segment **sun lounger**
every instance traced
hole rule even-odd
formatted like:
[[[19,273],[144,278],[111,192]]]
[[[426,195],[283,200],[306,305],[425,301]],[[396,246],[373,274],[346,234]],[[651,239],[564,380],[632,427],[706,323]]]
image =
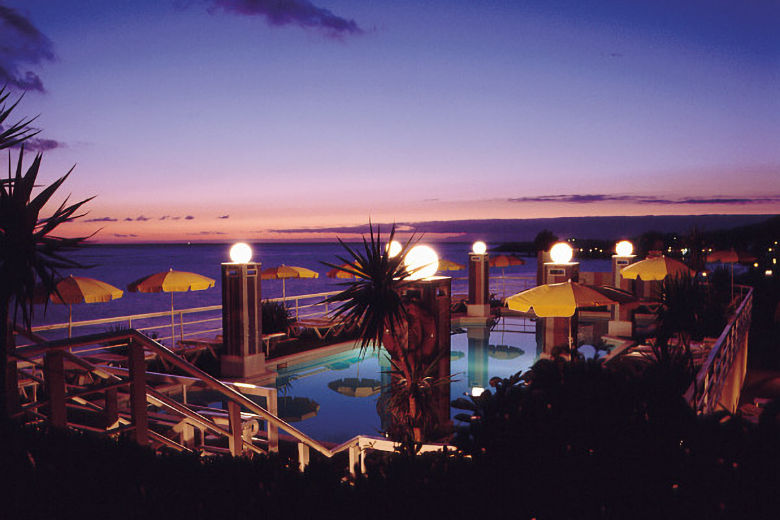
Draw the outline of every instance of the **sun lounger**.
[[[337,319],[326,317],[319,317],[315,318],[305,318],[297,320],[296,325],[301,329],[309,329],[314,331],[318,338],[324,340],[330,335],[337,336],[344,328],[346,324],[342,321]]]
[[[223,349],[223,343],[222,336],[218,336],[214,339],[194,339],[182,340],[178,342],[179,347],[175,353],[185,356],[190,353],[195,353],[195,360],[203,350],[208,350],[215,358],[219,357],[217,351]],[[273,343],[288,336],[287,333],[280,332],[278,333],[262,334],[261,338],[266,356],[269,355],[270,348]]]

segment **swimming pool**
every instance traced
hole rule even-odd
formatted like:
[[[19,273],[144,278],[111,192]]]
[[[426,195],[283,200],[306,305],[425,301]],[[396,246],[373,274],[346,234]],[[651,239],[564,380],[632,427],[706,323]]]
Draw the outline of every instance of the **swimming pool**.
[[[368,351],[362,357],[359,349],[350,349],[313,360],[292,363],[277,369],[276,386],[279,392],[281,414],[281,401],[286,401],[294,409],[286,412],[298,420],[292,423],[300,430],[318,440],[340,443],[358,434],[377,435],[381,433],[381,424],[376,408],[378,398],[391,381],[387,372],[390,368],[386,351]],[[451,337],[451,373],[454,379],[450,388],[451,401],[475,387],[487,388],[490,378],[506,376],[529,369],[538,357],[534,321],[519,318],[504,318],[491,330],[484,327],[471,327],[457,330]],[[461,411],[451,409],[451,416]]]

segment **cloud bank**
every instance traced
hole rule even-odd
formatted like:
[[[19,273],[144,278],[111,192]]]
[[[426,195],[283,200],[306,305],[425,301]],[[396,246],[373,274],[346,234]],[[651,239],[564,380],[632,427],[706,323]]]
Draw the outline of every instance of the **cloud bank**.
[[[36,28],[29,20],[13,9],[0,5],[0,84],[6,84],[21,90],[44,91],[43,83],[39,76],[28,67],[40,64],[45,61],[51,61],[55,58],[51,41]]]
[[[316,6],[307,0],[208,0],[211,5],[210,11],[221,10],[230,13],[246,16],[259,16],[265,18],[268,24],[276,26],[295,25],[305,28],[313,28],[323,30],[330,36],[338,37],[348,34],[359,34],[363,32],[354,20],[341,17],[336,15],[327,9]]]
[[[18,143],[10,148],[19,149],[23,144],[26,151],[43,152],[58,148],[62,148],[66,146],[65,143],[55,140],[36,137],[32,137],[23,141],[23,143]],[[0,132],[3,132],[5,128],[3,125],[0,125]],[[37,129],[32,129],[33,131],[37,131]],[[2,83],[1,79],[0,83]]]
[[[686,197],[674,199],[651,196],[625,195],[595,194],[572,194],[570,195],[556,195],[508,198],[509,202],[548,202],[571,203],[626,202],[641,204],[650,204],[673,205],[682,204],[695,205],[708,204],[741,205],[771,203],[780,201],[780,195],[770,195],[759,197],[729,197],[725,196],[705,197]]]

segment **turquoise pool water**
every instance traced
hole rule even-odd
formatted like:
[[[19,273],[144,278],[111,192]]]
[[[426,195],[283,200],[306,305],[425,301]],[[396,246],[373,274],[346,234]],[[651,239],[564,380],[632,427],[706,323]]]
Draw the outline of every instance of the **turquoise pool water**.
[[[381,393],[380,388],[390,384],[390,376],[384,372],[390,369],[385,350],[377,352],[368,351],[361,357],[359,349],[355,349],[278,369],[277,385],[280,400],[297,398],[292,413],[303,419],[293,423],[297,428],[318,440],[340,443],[358,434],[376,435],[381,432],[380,418],[375,408]],[[506,376],[529,369],[538,357],[535,335],[535,323],[529,320],[507,318],[491,330],[480,327],[459,330],[451,336],[451,372],[454,378],[450,390],[451,399],[461,396],[473,387],[488,387],[489,378]],[[460,411],[451,410],[451,416]]]

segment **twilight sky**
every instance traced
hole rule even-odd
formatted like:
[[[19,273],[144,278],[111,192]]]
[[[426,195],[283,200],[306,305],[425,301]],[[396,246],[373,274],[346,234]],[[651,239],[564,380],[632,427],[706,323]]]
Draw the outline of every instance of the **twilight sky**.
[[[67,228],[68,233],[88,233],[102,226],[97,240],[279,239],[286,236],[275,229],[331,227],[374,222],[602,215],[738,213],[780,213],[780,3],[773,0],[633,0],[427,0],[111,0],[0,0],[0,80],[18,92],[27,91],[16,115],[40,115],[35,124],[44,130],[34,145],[44,150],[44,179],[47,183],[77,165],[65,188],[75,199],[95,195],[89,215]]]

